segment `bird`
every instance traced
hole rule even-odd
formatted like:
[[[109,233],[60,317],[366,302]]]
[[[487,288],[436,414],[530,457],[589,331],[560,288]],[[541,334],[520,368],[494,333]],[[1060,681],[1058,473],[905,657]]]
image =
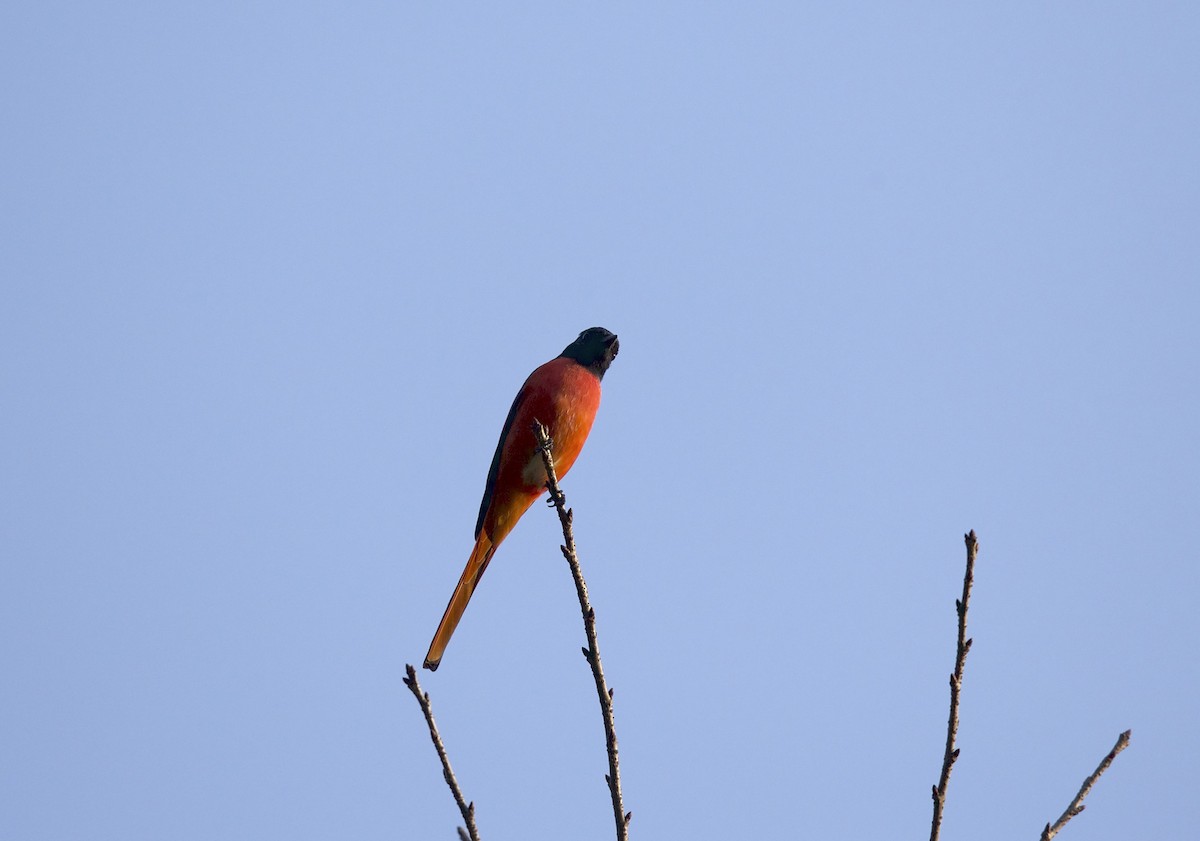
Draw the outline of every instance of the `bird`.
[[[617,335],[599,326],[583,330],[557,357],[533,370],[519,390],[504,422],[488,474],[475,529],[475,544],[435,633],[422,666],[435,672],[471,597],[496,550],[530,506],[545,492],[548,479],[533,429],[535,419],[547,427],[556,474],[563,478],[578,458],[593,424],[601,398],[601,381],[620,349]]]

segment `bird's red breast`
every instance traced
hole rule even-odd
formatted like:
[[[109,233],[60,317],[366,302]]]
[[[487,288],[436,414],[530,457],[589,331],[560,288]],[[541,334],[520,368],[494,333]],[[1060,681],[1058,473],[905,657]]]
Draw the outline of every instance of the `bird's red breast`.
[[[476,532],[484,530],[495,545],[505,538],[521,515],[544,492],[547,478],[539,449],[532,429],[535,419],[545,425],[552,440],[552,451],[556,471],[560,477],[568,472],[578,457],[591,429],[601,398],[601,382],[592,372],[570,359],[559,357],[535,369],[518,394],[498,450],[498,461],[494,478],[490,476],[482,504]]]

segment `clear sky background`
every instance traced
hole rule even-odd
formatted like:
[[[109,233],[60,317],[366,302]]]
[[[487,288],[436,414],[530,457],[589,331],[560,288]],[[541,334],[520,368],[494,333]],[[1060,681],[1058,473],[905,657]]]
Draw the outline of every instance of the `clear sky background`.
[[[0,13],[0,279],[0,551],[0,836],[9,839],[453,839],[457,815],[402,669],[420,661],[467,555],[485,475],[506,409],[525,376],[592,324],[622,337],[593,435],[565,485],[599,622],[635,838],[925,838],[942,750],[966,529],[981,537],[960,737],[943,838],[1035,839],[1126,727],[1134,739],[1061,838],[1193,838],[1200,821],[1196,554],[1200,276],[1200,6],[1194,3],[822,4],[49,3],[7,2]],[[538,505],[498,552],[437,674],[422,676],[485,838],[611,838],[601,724],[555,514]]]

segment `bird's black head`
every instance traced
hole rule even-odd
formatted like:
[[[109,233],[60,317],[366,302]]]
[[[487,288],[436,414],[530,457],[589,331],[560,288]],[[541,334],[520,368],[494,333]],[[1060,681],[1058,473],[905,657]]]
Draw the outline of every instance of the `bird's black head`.
[[[600,380],[618,353],[619,347],[618,336],[602,327],[592,327],[583,331],[576,340],[566,347],[560,356],[572,359],[591,370]]]

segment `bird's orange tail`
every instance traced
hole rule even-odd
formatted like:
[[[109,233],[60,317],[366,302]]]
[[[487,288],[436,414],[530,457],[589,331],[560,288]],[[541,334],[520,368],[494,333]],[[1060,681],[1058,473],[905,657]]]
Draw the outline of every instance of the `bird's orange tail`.
[[[446,647],[458,624],[476,587],[492,557],[495,547],[485,530],[481,529],[473,550],[436,631],[423,664],[424,668],[434,671],[438,668]]]

